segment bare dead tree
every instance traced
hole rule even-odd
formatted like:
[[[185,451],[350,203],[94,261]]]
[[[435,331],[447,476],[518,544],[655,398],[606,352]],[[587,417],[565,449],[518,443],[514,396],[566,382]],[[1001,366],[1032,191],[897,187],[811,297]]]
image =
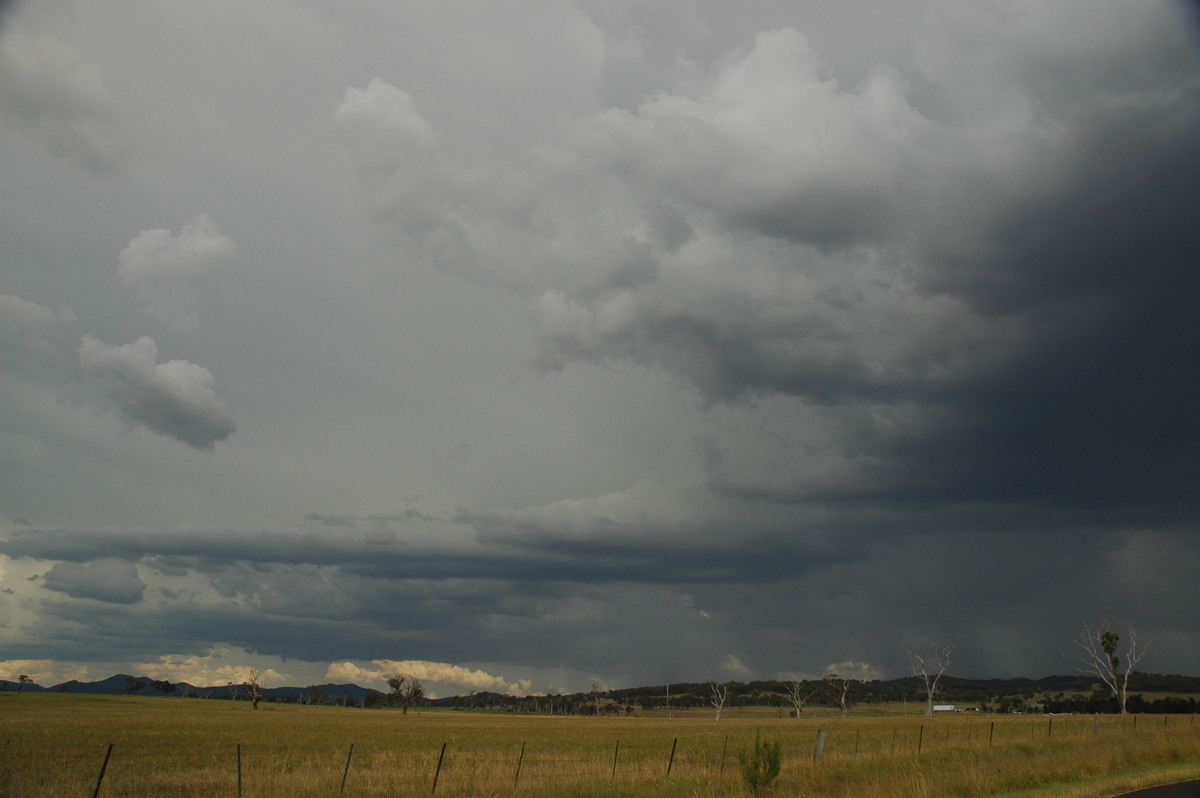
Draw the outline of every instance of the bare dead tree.
[[[1134,625],[1114,619],[1108,619],[1096,626],[1086,624],[1074,640],[1077,651],[1072,657],[1081,663],[1080,671],[1098,677],[1114,695],[1121,715],[1127,714],[1128,681],[1134,668],[1143,657],[1150,641],[1142,641]],[[1118,650],[1123,631],[1126,645],[1123,656]]]
[[[714,682],[710,682],[710,686],[712,695],[710,702],[715,709],[715,721],[721,720],[722,712],[728,699],[729,685],[725,684],[719,685]]]
[[[258,704],[262,696],[262,690],[263,672],[258,669],[250,669],[246,679],[241,685],[242,690],[247,696],[251,702],[254,710],[258,710]]]
[[[794,709],[794,714],[795,718],[799,719],[803,708],[815,692],[811,690],[806,693],[804,689],[805,686],[803,682],[793,680],[787,683],[787,696]]]
[[[941,678],[948,668],[955,645],[949,641],[939,641],[927,639],[906,649],[910,658],[913,673],[922,680],[927,697],[925,715],[933,716],[933,701]]]
[[[595,715],[600,715],[602,711],[602,703],[601,696],[603,692],[603,684],[601,680],[597,679],[593,679],[591,685],[590,696],[591,696]]]
[[[391,700],[402,709],[402,714],[407,714],[409,708],[418,700],[424,697],[425,691],[421,681],[412,673],[398,673],[388,677],[387,682],[391,689],[390,696]]]
[[[826,691],[830,698],[839,706],[842,717],[848,717],[848,705],[847,701],[848,693],[853,680],[840,678],[837,673],[830,673],[824,677],[823,682]]]

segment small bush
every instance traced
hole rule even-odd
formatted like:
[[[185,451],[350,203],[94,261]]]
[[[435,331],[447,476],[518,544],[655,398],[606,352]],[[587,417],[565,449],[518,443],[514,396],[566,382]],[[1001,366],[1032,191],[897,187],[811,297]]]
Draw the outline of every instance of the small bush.
[[[769,739],[763,739],[760,730],[756,729],[756,734],[753,744],[740,750],[738,756],[743,782],[752,794],[757,795],[767,788],[780,773],[782,764],[782,740],[779,736]]]

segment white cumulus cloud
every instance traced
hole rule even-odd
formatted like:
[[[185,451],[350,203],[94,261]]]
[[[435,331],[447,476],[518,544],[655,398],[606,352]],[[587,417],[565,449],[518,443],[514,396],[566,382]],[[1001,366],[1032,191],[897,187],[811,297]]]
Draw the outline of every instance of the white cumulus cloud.
[[[177,235],[161,228],[141,231],[120,253],[118,273],[125,284],[133,288],[149,315],[183,330],[194,329],[198,324],[197,313],[205,297],[213,291],[215,275],[236,249],[233,240],[223,234],[205,213],[184,224]]]
[[[217,441],[226,439],[235,429],[235,424],[224,408],[224,404],[215,394],[216,380],[207,369],[185,360],[174,360],[158,364],[156,343],[147,335],[126,346],[111,346],[87,334],[77,352],[85,372],[100,382],[107,397],[114,402],[119,413],[130,423],[139,425],[198,449],[211,450]]]
[[[0,679],[16,683],[21,675],[28,675],[35,684],[45,687],[71,680],[85,680],[89,672],[88,665],[44,659],[12,659],[0,662]]]
[[[213,686],[231,683],[239,684],[248,680],[252,671],[257,670],[260,684],[267,687],[286,686],[292,677],[271,668],[261,668],[227,661],[242,656],[249,656],[243,651],[238,651],[221,644],[200,655],[190,655],[172,654],[160,656],[156,661],[138,663],[134,666],[140,675],[177,682],[183,681],[196,686]]]
[[[533,684],[528,680],[509,681],[502,676],[490,674],[484,671],[447,663],[416,660],[371,660],[372,668],[365,668],[351,662],[337,662],[330,664],[325,677],[334,682],[346,681],[359,683],[384,682],[392,674],[409,674],[422,681],[470,688],[477,690],[503,691],[512,694],[528,693]]]

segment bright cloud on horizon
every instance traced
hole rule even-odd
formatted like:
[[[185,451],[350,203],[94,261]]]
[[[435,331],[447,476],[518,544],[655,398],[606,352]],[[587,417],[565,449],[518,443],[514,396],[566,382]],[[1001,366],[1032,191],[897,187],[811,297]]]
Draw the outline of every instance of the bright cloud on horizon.
[[[529,679],[511,683],[500,676],[447,663],[407,660],[403,661],[383,660],[374,660],[370,663],[375,668],[364,668],[350,662],[331,663],[326,673],[326,678],[333,683],[349,682],[386,688],[387,679],[398,674],[412,675],[423,682],[430,682],[452,687],[464,687],[474,691],[498,691],[513,695],[524,695],[531,691],[532,683]]]
[[[137,669],[136,675],[176,682],[185,682],[197,686],[219,686],[231,683],[240,684],[248,680],[253,671],[259,672],[260,684],[266,687],[293,686],[291,674],[249,664],[229,664],[228,660],[245,659],[251,658],[246,652],[234,652],[227,646],[220,646],[203,655],[165,655],[158,657],[155,661],[139,663],[133,666]]]

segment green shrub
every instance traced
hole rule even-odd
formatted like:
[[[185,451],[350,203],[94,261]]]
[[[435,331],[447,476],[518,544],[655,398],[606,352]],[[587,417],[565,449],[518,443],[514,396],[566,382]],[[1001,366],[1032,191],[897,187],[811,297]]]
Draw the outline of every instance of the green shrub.
[[[782,764],[782,740],[779,736],[769,739],[763,739],[760,731],[757,727],[753,744],[742,748],[738,755],[743,782],[752,794],[758,794],[767,788],[780,773]]]

